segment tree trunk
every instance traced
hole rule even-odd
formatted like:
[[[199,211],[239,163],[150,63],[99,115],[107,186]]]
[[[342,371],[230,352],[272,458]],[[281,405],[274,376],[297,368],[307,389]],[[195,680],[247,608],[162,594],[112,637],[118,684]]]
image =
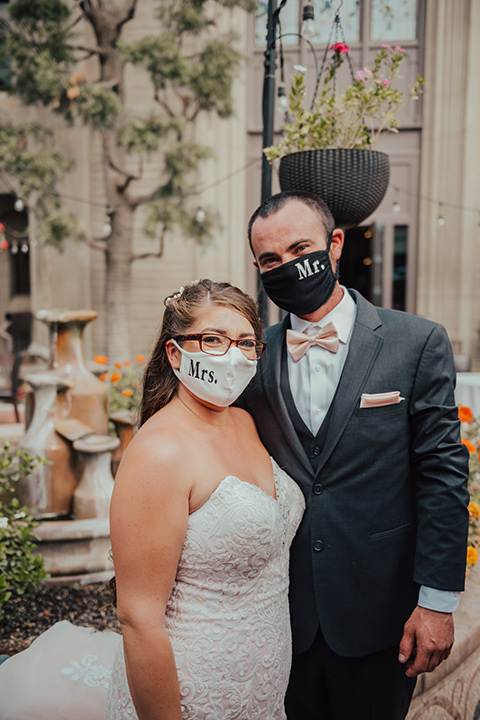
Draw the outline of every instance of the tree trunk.
[[[129,327],[131,276],[131,264],[134,208],[122,207],[114,211],[112,218],[112,232],[107,241],[106,263],[105,298],[106,326],[106,350],[109,358],[116,363],[132,359]]]
[[[129,320],[131,280],[131,262],[133,250],[133,229],[134,215],[136,208],[128,204],[124,184],[128,175],[125,151],[117,146],[115,131],[106,129],[102,134],[103,146],[103,165],[105,169],[105,195],[111,211],[110,215],[112,230],[106,241],[107,245],[106,254],[105,306],[106,316],[106,351],[112,361],[122,361],[131,359]],[[110,84],[118,95],[121,102],[124,103],[124,83],[122,59],[117,46],[124,25],[133,18],[137,0],[103,0],[99,2],[84,0],[80,6],[92,26],[102,53],[100,57],[101,80]]]

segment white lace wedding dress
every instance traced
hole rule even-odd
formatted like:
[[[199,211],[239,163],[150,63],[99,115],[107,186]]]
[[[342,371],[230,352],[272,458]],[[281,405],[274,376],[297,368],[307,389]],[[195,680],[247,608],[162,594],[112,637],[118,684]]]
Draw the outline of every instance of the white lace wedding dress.
[[[260,489],[233,476],[226,477],[203,506],[189,516],[186,538],[179,562],[175,584],[167,607],[166,624],[176,660],[184,720],[281,720],[285,717],[283,705],[291,663],[291,642],[288,601],[288,577],[289,547],[304,511],[304,498],[298,486],[274,463],[276,499]],[[136,716],[128,687],[121,644],[117,650],[106,705],[106,720],[130,720]]]
[[[167,607],[166,622],[177,666],[184,720],[285,720],[283,704],[291,664],[291,641],[288,602],[288,576],[289,548],[304,511],[304,498],[298,486],[273,462],[277,498],[231,475],[225,478],[203,506],[189,516],[186,538],[179,562],[175,584]],[[97,633],[62,622],[58,623],[36,640],[29,649],[0,665],[0,720],[101,720],[105,711],[105,720],[133,720],[137,718],[126,679],[122,641],[115,633]]]

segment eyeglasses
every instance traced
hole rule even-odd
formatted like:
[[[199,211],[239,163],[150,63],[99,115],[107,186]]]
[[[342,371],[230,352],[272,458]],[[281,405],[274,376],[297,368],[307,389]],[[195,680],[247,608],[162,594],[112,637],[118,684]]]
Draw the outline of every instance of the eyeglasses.
[[[223,335],[211,333],[201,333],[197,334],[191,334],[175,336],[175,340],[185,341],[189,340],[198,341],[202,352],[211,355],[216,355],[220,356],[225,355],[231,346],[234,345],[243,353],[245,357],[251,360],[255,360],[261,357],[266,346],[263,342],[247,338],[243,338],[236,340]]]

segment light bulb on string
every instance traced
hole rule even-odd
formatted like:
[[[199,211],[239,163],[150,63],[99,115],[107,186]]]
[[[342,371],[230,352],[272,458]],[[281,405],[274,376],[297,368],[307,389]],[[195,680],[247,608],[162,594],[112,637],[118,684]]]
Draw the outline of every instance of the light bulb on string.
[[[14,208],[16,212],[22,212],[24,209],[24,203],[22,199],[23,198],[17,197],[14,203]]]
[[[107,206],[106,213],[106,215],[103,227],[103,232],[105,236],[109,236],[111,234],[112,230],[112,222],[111,224],[112,212],[110,206]]]
[[[287,112],[289,105],[288,99],[286,93],[285,85],[281,84],[278,87],[277,96],[278,94],[277,105],[277,111],[281,113]]]
[[[307,40],[311,40],[315,36],[316,32],[315,24],[314,19],[314,8],[312,4],[308,4],[303,7],[302,13],[302,17],[301,36]]]
[[[400,212],[401,208],[401,207],[398,201],[395,201],[393,204],[392,209],[393,213],[397,214]]]
[[[20,249],[23,254],[27,254],[29,251],[29,246],[26,242],[22,243],[22,244]]]
[[[13,243],[11,247],[11,254],[15,255],[18,254],[18,247],[17,243]]]
[[[197,222],[202,223],[203,223],[206,217],[206,215],[205,211],[203,207],[199,206],[196,213],[196,218]]]

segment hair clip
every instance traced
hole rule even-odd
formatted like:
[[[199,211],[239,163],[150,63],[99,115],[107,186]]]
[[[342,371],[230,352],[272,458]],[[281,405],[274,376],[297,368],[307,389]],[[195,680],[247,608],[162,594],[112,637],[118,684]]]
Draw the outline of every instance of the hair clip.
[[[173,300],[176,300],[181,297],[186,287],[182,286],[181,286],[179,290],[174,294],[170,296],[169,296],[165,299],[164,303],[167,307]],[[194,280],[190,282],[190,286],[194,286],[201,282],[200,280]]]

